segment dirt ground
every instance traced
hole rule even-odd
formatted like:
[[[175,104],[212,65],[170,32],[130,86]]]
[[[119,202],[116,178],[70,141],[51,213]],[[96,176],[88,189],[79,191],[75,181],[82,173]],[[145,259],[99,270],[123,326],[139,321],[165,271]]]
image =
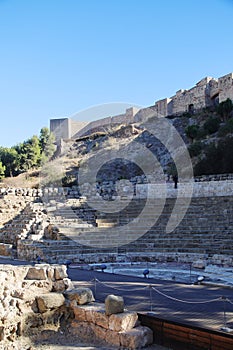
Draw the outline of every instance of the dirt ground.
[[[113,347],[106,345],[100,343],[95,345],[91,344],[85,344],[72,337],[67,334],[64,334],[60,332],[46,332],[42,334],[29,338],[22,338],[19,343],[15,342],[9,347],[5,347],[0,345],[0,350],[60,350],[117,350],[119,347]],[[157,345],[153,345],[146,348],[146,350],[173,350]]]

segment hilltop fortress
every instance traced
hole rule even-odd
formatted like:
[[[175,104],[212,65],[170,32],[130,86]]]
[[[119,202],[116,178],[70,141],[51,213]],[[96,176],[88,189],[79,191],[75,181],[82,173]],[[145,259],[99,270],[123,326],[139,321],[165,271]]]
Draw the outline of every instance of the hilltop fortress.
[[[129,124],[142,122],[148,118],[152,113],[156,116],[168,116],[181,114],[186,112],[193,113],[202,108],[214,106],[224,101],[228,98],[233,99],[233,73],[230,73],[217,79],[211,77],[207,77],[198,82],[195,86],[188,90],[178,90],[175,95],[171,97],[156,101],[154,105],[140,109],[134,107],[128,108],[124,114],[103,118],[96,121],[86,122],[78,121],[70,118],[52,119],[50,121],[50,129],[55,135],[57,143],[62,139],[75,139],[89,134],[97,130],[105,129],[118,124],[130,125]]]

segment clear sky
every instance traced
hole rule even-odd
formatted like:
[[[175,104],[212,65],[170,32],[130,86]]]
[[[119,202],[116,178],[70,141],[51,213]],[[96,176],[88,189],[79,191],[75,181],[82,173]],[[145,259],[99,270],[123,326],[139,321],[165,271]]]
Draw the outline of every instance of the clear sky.
[[[233,0],[0,0],[0,111],[1,121],[0,146],[12,146],[27,139],[40,131],[41,127],[49,125],[49,119],[69,116],[97,104],[113,102],[122,102],[145,106],[151,105],[158,99],[171,96],[181,88],[188,89],[205,76],[219,77],[233,71]]]

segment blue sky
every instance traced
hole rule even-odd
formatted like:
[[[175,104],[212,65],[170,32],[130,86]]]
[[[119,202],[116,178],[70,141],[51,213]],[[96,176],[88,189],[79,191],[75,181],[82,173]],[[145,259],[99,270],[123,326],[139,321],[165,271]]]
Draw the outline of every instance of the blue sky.
[[[145,106],[151,105],[158,99],[171,96],[181,88],[189,88],[205,76],[219,77],[233,71],[233,27],[232,23],[233,13],[233,0],[67,0],[0,0],[0,105],[1,127],[0,146],[12,146],[38,133],[43,126],[47,126],[50,118],[67,117],[94,105],[112,102],[122,102]]]

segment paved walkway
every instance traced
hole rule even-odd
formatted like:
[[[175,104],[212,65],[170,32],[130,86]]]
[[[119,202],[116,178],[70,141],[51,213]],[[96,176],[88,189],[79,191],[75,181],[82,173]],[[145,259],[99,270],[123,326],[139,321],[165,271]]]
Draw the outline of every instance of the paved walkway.
[[[89,286],[93,291],[97,301],[103,302],[105,298],[108,294],[116,294],[124,297],[126,307],[130,310],[152,312],[158,317],[179,322],[216,330],[220,330],[224,325],[224,321],[228,327],[233,328],[233,289],[214,287],[209,287],[201,285],[186,285],[173,282],[111,274],[102,272],[82,270],[75,268],[69,268],[69,276],[76,286]],[[231,301],[224,301],[222,297]],[[225,309],[225,321],[224,319],[224,307]]]

